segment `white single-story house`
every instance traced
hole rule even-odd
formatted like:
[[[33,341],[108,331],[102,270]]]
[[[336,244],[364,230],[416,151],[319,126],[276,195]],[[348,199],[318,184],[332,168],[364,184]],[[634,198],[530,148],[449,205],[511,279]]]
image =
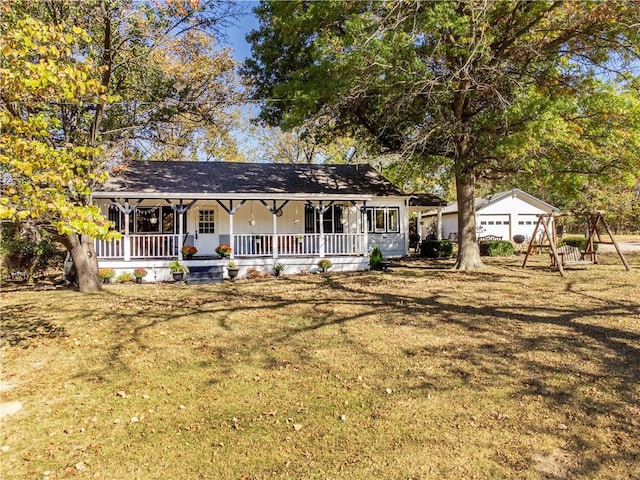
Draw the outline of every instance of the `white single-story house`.
[[[519,189],[515,189],[498,193],[488,198],[475,198],[477,237],[490,236],[499,237],[504,240],[513,240],[514,235],[523,235],[528,241],[531,237],[538,219],[537,214],[559,212],[559,209]],[[422,215],[420,221],[423,239],[430,235],[438,236],[438,217],[440,217],[441,233],[440,238],[456,240],[458,231],[458,202],[452,202],[443,207],[430,210]]]
[[[102,188],[93,192],[93,200],[122,234],[122,239],[95,242],[100,268],[113,268],[118,273],[142,267],[148,271],[147,281],[170,280],[169,261],[177,258],[190,268],[189,282],[220,280],[224,277],[229,260],[236,262],[242,276],[250,267],[271,273],[275,263],[284,264],[286,273],[318,270],[317,262],[325,257],[333,263],[332,271],[364,270],[369,267],[368,253],[377,244],[387,258],[406,256],[409,250],[409,206],[412,196],[401,191],[369,165],[325,165],[181,161],[177,162],[133,162],[118,169]],[[424,208],[446,204],[435,196],[419,195]],[[232,247],[229,258],[220,258],[214,250],[223,243]],[[198,252],[187,260],[181,251],[184,245],[193,245]]]

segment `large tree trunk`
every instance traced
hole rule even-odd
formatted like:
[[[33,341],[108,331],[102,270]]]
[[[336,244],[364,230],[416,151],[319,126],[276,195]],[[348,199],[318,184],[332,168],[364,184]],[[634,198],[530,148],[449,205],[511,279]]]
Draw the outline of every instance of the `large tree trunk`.
[[[456,188],[458,208],[458,252],[456,264],[454,268],[460,270],[473,270],[484,266],[481,260],[480,255],[479,246],[477,242],[476,233],[475,202],[475,173],[471,167],[459,171],[456,175]]]
[[[99,292],[102,287],[99,275],[98,259],[94,249],[93,239],[87,235],[70,234],[61,238],[62,243],[66,246],[72,258],[76,270],[77,280],[80,292],[85,293],[92,293]]]

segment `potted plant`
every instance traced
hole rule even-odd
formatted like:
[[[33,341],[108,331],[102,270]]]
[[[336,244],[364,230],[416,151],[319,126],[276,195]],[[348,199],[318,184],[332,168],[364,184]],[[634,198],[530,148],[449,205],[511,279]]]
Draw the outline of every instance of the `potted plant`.
[[[99,275],[103,282],[103,283],[107,284],[110,283],[111,279],[115,277],[115,270],[112,268],[101,268],[103,269],[99,269]]]
[[[273,267],[274,274],[276,277],[280,276],[281,272],[283,272],[286,268],[286,266],[284,264],[280,263],[274,263],[272,269]]]
[[[231,260],[228,264],[227,269],[229,278],[233,281],[235,280],[239,273],[239,269],[237,263]]]
[[[328,259],[320,259],[317,264],[323,273],[333,266],[332,262]]]
[[[123,283],[130,282],[134,280],[134,277],[132,273],[128,272],[122,272],[121,274],[117,276],[115,280],[117,284],[118,283]]]
[[[189,245],[184,245],[181,250],[182,253],[185,259],[190,259],[197,253],[197,249],[195,246]]]
[[[140,268],[136,268],[133,272],[133,276],[135,277],[135,282],[138,283],[142,283],[142,279],[146,276],[148,272],[144,268],[138,267]]]
[[[172,274],[175,281],[182,281],[185,274],[189,273],[189,268],[185,265],[179,262],[177,258],[168,263],[169,264],[169,268]]]
[[[230,256],[230,255],[232,251],[232,247],[230,245],[224,244],[220,244],[222,245],[217,246],[215,250],[220,256],[221,258]]]

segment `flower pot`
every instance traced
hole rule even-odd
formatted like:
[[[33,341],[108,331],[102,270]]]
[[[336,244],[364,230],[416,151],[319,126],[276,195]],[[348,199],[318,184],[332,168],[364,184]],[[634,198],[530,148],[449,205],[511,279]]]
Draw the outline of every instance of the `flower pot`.
[[[140,283],[138,284],[142,283],[142,278],[140,277],[136,277],[135,279],[135,283]]]
[[[110,283],[110,279],[108,278],[103,278],[102,280],[103,284],[108,284]]]
[[[183,257],[187,260],[191,260],[193,257],[193,255],[186,255]]]
[[[235,280],[239,273],[239,269],[237,268],[228,268],[228,275],[231,280]]]
[[[172,272],[172,274],[174,281],[179,282],[177,281],[182,281],[184,277],[184,272]]]

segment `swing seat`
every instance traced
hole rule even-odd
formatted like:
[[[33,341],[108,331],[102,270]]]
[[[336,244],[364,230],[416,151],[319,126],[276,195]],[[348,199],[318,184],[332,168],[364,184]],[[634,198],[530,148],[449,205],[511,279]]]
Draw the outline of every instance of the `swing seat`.
[[[585,260],[583,252],[578,248],[572,245],[564,245],[557,248],[558,256],[563,267],[569,265],[584,265],[593,264],[593,261]],[[551,262],[551,266],[557,266],[552,252],[550,252]]]

